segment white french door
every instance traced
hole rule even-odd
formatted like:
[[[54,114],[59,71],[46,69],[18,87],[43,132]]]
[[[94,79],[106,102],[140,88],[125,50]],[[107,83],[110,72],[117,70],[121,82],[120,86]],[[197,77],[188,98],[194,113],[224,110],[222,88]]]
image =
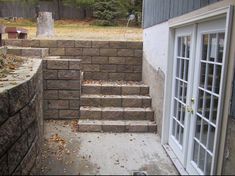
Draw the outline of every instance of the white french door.
[[[221,118],[221,112],[220,108],[222,99],[221,95],[223,80],[225,60],[225,19],[221,19],[208,22],[200,23],[193,26],[176,29],[175,36],[174,68],[171,106],[169,140],[169,144],[176,155],[189,174],[213,174],[215,167],[215,160],[217,153],[217,149],[216,145],[219,134],[219,126]]]
[[[187,140],[188,136],[189,114],[186,109],[189,102],[189,98],[192,90],[191,82],[191,76],[193,68],[193,59],[192,61],[193,54],[193,50],[194,46],[192,42],[195,36],[194,32],[194,26],[189,26],[184,28],[176,29],[175,38],[174,64],[174,68],[172,94],[171,111],[169,144],[177,156],[181,163],[186,164],[187,152],[186,147],[187,149],[188,144]]]

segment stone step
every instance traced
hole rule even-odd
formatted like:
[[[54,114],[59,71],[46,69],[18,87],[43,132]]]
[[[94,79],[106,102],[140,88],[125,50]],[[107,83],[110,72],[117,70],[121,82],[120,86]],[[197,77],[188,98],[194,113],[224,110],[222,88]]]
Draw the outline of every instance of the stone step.
[[[147,96],[133,95],[99,95],[87,94],[81,96],[81,100],[80,105],[83,106],[104,107],[151,107],[151,97]]]
[[[84,119],[101,120],[101,119],[106,120],[146,120],[153,121],[154,119],[154,111],[150,108],[132,108],[112,107],[103,107],[105,108],[99,107],[82,107],[81,105],[80,110],[80,119]]]
[[[147,85],[141,84],[117,84],[113,83],[107,84],[100,84],[96,83],[94,84],[83,84],[82,87],[82,93],[85,94],[95,94],[114,95],[149,95],[149,88]]]
[[[37,48],[21,47],[14,47],[8,46],[7,49],[7,53],[10,54],[16,55],[18,56],[33,57],[44,57],[48,56],[49,49],[47,48]]]
[[[126,132],[133,133],[146,133],[150,132],[152,133],[157,131],[157,126],[156,122],[146,121],[147,120],[133,121],[120,121],[102,120],[79,120],[78,123],[78,131],[81,132],[105,132],[122,133]]]

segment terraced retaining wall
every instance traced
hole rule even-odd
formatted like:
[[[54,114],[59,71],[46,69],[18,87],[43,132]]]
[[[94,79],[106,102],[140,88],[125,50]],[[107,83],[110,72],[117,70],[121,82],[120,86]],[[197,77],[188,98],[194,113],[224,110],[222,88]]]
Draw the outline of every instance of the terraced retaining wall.
[[[61,58],[76,59],[81,59],[81,68],[84,73],[84,79],[103,80],[115,80],[138,81],[142,81],[142,42],[115,41],[90,41],[68,40],[4,40],[5,45],[12,46],[45,48],[49,48],[49,55],[54,56],[61,56]]]
[[[24,175],[36,173],[37,167],[40,167],[40,151],[43,132],[42,89],[42,61],[38,59],[29,59],[26,63],[5,79],[5,81],[0,81],[0,174],[3,175],[13,174],[20,175],[20,174]]]

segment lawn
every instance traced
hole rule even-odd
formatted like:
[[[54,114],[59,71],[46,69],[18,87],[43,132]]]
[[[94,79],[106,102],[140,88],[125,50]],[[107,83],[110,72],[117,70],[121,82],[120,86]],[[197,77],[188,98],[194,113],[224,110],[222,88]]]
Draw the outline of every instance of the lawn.
[[[88,40],[121,40],[136,41],[142,41],[142,29],[137,27],[114,26],[106,27],[93,25],[93,21],[91,20],[84,21],[78,20],[57,20],[54,25],[55,27],[55,34],[54,39],[61,39],[61,38],[65,39]],[[0,19],[0,24],[2,24],[6,26],[16,26],[25,28],[29,30],[29,33],[28,38],[33,39],[37,38],[36,37],[36,24],[33,20],[19,19],[15,21],[10,20]],[[4,38],[8,37],[4,34]]]

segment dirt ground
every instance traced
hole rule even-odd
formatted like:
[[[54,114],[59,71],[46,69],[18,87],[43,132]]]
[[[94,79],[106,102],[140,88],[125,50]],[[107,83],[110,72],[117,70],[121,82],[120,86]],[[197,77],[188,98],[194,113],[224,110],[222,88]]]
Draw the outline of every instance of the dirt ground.
[[[70,20],[57,20],[59,21],[55,21],[55,34],[54,39],[61,39],[61,38],[65,39],[88,40],[105,40],[136,41],[142,41],[142,34],[143,30],[141,28],[137,27],[114,26],[110,26],[106,27],[98,26],[93,25],[93,21],[89,20],[88,21]],[[18,19],[15,21],[0,19],[0,24],[7,26],[15,26],[22,27],[28,29],[29,33],[28,38],[33,39],[37,38],[36,37],[36,25],[35,21],[31,20],[22,19]],[[4,34],[3,38],[7,38],[7,34]]]

